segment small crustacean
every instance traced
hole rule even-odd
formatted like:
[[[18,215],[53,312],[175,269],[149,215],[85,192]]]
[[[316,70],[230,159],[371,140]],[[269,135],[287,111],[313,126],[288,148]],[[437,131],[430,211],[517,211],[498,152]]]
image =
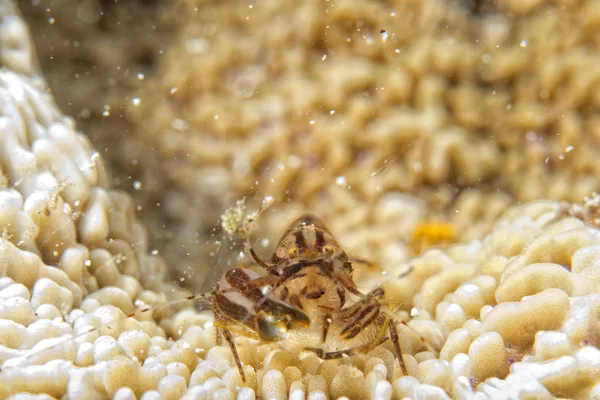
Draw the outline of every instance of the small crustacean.
[[[397,323],[390,312],[383,307],[384,290],[379,287],[367,294],[360,293],[352,277],[353,270],[352,261],[318,217],[306,214],[292,223],[285,233],[268,261],[261,260],[247,240],[247,249],[253,259],[267,273],[262,276],[248,269],[240,268],[229,270],[220,281],[212,295],[212,308],[215,315],[215,325],[225,338],[231,349],[242,379],[244,375],[231,332],[266,342],[278,341],[290,346],[314,352],[323,359],[331,359],[370,351],[390,338],[398,355],[402,370],[406,374],[396,327]],[[352,303],[348,301],[348,296],[354,296],[358,299]]]

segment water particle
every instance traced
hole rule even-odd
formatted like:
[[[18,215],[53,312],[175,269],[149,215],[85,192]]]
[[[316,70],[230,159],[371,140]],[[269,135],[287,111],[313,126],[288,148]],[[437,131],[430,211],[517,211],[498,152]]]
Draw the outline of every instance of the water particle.
[[[184,131],[188,129],[189,128],[189,124],[185,121],[181,119],[173,119],[175,120],[171,121],[171,127],[176,130],[179,131]]]
[[[159,254],[159,251],[157,249],[153,249],[155,250],[152,250],[151,254],[155,256]]]
[[[269,242],[270,242],[268,238],[263,238],[261,241],[261,246],[266,248],[269,244]]]
[[[330,115],[334,115],[336,111],[334,110],[330,110]]]
[[[342,186],[344,186],[346,183],[346,177],[342,176],[340,176],[336,178],[336,184]]]
[[[327,58],[327,54],[323,54],[321,57],[322,62],[323,61]]]
[[[170,94],[173,94],[177,92],[178,90],[178,88],[174,87],[173,86],[170,90]]]
[[[137,98],[134,98],[132,99],[132,103],[134,106],[138,106],[139,105],[141,101],[140,99],[136,97]]]
[[[569,153],[570,152],[574,150],[574,145],[572,145],[568,146],[565,150],[565,152]]]
[[[185,41],[185,49],[187,53],[196,55],[204,53],[208,51],[210,47],[210,43],[207,39],[203,38],[197,38],[193,39]]]
[[[315,121],[314,120],[310,120],[309,123],[310,125],[314,125],[315,123]]]
[[[142,182],[137,180],[133,182],[133,188],[137,191],[141,190],[142,188]]]
[[[389,36],[386,30],[384,29],[383,28],[380,32],[382,41],[385,42],[387,41]]]
[[[52,25],[55,23],[55,18],[51,17],[48,19],[48,23]]]
[[[137,76],[138,80],[143,80],[145,79],[145,75],[142,73],[138,73]]]
[[[520,47],[524,48],[528,46],[528,44],[527,40],[522,40],[520,43]]]
[[[274,202],[274,197],[269,195],[263,198],[262,205],[264,207],[270,207]]]

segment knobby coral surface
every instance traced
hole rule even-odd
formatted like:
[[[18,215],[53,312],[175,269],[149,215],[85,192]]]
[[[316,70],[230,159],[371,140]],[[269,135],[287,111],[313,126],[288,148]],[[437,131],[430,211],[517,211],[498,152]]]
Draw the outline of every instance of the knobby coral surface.
[[[70,114],[78,117],[116,171],[123,188],[128,188],[144,210],[142,217],[162,253],[193,288],[204,276],[192,273],[199,259],[214,251],[214,246],[205,244],[220,213],[243,195],[271,195],[281,202],[289,198],[296,208],[307,207],[341,226],[332,229],[365,243],[370,233],[388,229],[370,210],[390,192],[407,192],[423,199],[422,218],[450,219],[463,241],[478,238],[511,202],[524,202],[541,198],[574,201],[599,188],[598,137],[600,9],[596,0],[496,0],[322,1],[272,0],[222,2],[189,0],[120,2],[49,0],[42,3],[23,0],[22,5],[34,27],[41,60],[60,105]],[[373,239],[365,257],[376,258],[389,250]],[[141,191],[134,188],[136,178],[144,185]]]
[[[165,262],[149,251],[146,230],[135,217],[132,198],[111,188],[111,177],[102,159],[70,119],[60,112],[37,69],[28,31],[11,2],[0,3],[0,287],[0,398],[118,398],[263,399],[392,398],[438,399],[533,398],[592,398],[600,396],[599,326],[600,320],[600,231],[597,227],[597,195],[580,206],[569,207],[553,201],[540,201],[509,209],[481,239],[439,250],[430,250],[404,264],[405,255],[394,257],[393,247],[383,275],[357,277],[362,285],[383,284],[388,298],[402,305],[397,315],[410,325],[398,325],[409,376],[403,376],[388,342],[366,355],[326,361],[283,345],[260,345],[242,337],[237,341],[249,384],[243,386],[227,348],[216,345],[211,315],[188,308],[174,312],[166,300],[179,294],[164,280]],[[393,193],[381,199],[378,214],[392,236],[402,232],[406,210],[419,210],[419,201]]]

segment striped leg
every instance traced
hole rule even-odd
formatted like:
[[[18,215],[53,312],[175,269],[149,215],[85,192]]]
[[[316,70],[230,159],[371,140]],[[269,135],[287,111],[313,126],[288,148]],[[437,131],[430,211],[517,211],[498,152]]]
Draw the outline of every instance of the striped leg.
[[[243,383],[246,383],[246,379],[237,350],[233,338],[231,334],[228,330],[224,329],[222,329],[223,336],[224,336],[230,348],[239,373]]]
[[[320,358],[324,360],[328,360],[332,359],[341,358],[345,356],[352,356],[358,354],[364,354],[369,352],[378,346],[386,342],[389,338],[385,337],[375,342],[368,343],[358,346],[342,350],[330,352],[326,352],[322,349],[316,348],[312,348],[308,347],[303,350],[310,351],[316,354]]]

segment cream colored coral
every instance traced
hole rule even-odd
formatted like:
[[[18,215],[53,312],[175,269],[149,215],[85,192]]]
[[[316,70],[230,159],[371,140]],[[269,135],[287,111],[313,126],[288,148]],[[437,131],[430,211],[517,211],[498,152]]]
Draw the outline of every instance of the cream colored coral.
[[[118,399],[199,398],[240,399],[269,398],[414,399],[558,397],[591,398],[600,394],[599,336],[600,296],[598,264],[600,257],[600,229],[563,212],[560,203],[543,201],[509,209],[486,237],[443,250],[431,250],[414,259],[402,249],[402,241],[392,243],[383,281],[388,300],[397,300],[403,309],[395,317],[411,321],[397,326],[409,376],[404,377],[389,341],[369,354],[324,362],[314,355],[292,351],[242,338],[237,339],[247,381],[243,386],[228,347],[216,346],[212,317],[188,307],[172,315],[165,296],[174,289],[164,281],[164,262],[148,253],[146,232],[134,215],[133,201],[127,195],[111,190],[103,162],[82,134],[76,133],[73,122],[58,111],[37,72],[25,27],[10,4],[0,6],[0,31],[9,29],[9,52],[0,40],[0,57],[7,68],[0,69],[0,165],[4,184],[0,189],[0,350],[0,397],[17,399],[59,397],[78,398],[112,397]],[[420,218],[422,203],[396,193],[381,198],[374,213],[358,211],[357,221],[375,221],[376,228],[364,227],[375,235],[379,226],[387,230],[376,241],[407,234]],[[341,241],[358,250],[360,245],[346,221],[340,221]],[[424,82],[421,101],[434,103],[439,82]],[[354,196],[340,192],[338,207],[349,214],[358,202]],[[351,82],[341,80],[331,83],[341,90],[369,78],[359,69]],[[356,275],[360,284],[369,284],[383,280],[366,271]],[[443,146],[456,158],[455,131]],[[334,18],[350,15],[354,6],[341,4]],[[465,123],[476,124],[477,116],[463,111]],[[333,93],[328,100],[334,105],[341,100]],[[345,155],[330,154],[332,162]],[[417,56],[412,67],[422,66]],[[429,57],[424,48],[421,63]],[[528,123],[522,115],[519,123]]]

